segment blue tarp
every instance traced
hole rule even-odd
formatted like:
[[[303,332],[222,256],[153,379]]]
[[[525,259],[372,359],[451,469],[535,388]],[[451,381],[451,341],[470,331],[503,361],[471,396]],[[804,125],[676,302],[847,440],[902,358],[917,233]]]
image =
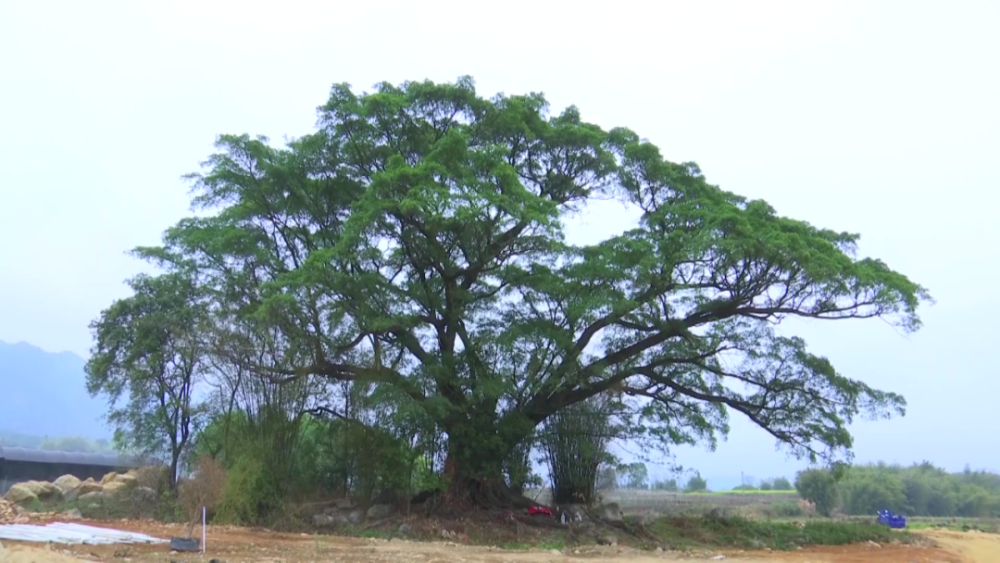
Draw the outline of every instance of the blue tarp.
[[[889,526],[890,528],[901,529],[906,527],[906,517],[901,515],[896,515],[890,510],[883,510],[878,512],[878,523]]]

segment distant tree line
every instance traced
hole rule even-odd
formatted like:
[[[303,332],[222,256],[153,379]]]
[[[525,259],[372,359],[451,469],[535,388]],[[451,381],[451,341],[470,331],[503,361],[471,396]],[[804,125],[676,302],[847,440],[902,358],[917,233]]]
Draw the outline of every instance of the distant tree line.
[[[778,477],[761,480],[758,486],[749,483],[745,483],[734,488],[733,490],[742,491],[795,491],[794,487],[790,480],[785,477]]]
[[[95,453],[114,453],[115,449],[108,439],[94,440],[81,436],[59,436],[55,437],[31,435],[5,431],[0,431],[0,447],[15,447],[56,451]]]
[[[912,516],[949,517],[1000,517],[1000,474],[986,471],[975,471],[968,468],[961,472],[952,473],[926,462],[910,466],[892,465],[881,463],[831,469],[808,469],[797,474],[795,486],[801,497],[815,503],[818,512],[827,515],[837,512],[849,515],[869,515],[885,509]]]
[[[637,462],[632,464],[605,465],[599,469],[596,488],[604,490],[617,488],[636,489],[646,489],[671,492],[681,492],[690,493],[705,492],[709,491],[707,480],[696,471],[687,480],[682,487],[677,478],[666,478],[653,481],[649,479],[647,466],[643,463]],[[746,484],[734,488],[733,491],[791,491],[795,490],[790,480],[784,477],[778,477],[762,480],[758,486]]]

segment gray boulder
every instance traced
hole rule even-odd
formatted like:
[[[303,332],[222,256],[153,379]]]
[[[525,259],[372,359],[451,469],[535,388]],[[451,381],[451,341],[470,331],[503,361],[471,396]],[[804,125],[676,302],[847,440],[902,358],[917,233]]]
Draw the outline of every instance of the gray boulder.
[[[367,518],[375,520],[383,519],[393,514],[395,507],[394,505],[384,504],[375,504],[370,507],[367,512]]]
[[[324,514],[317,514],[313,516],[313,522],[316,527],[328,527],[332,526],[336,524],[336,519],[332,516]]]
[[[39,499],[36,493],[30,488],[23,484],[15,484],[9,489],[4,498],[8,501],[19,506],[28,506],[39,501]]]
[[[90,504],[98,504],[103,503],[109,496],[107,492],[101,491],[92,492],[80,495],[78,498],[79,501]]]
[[[60,514],[60,518],[71,520],[78,520],[83,518],[83,516],[79,509],[74,508],[66,511]]]

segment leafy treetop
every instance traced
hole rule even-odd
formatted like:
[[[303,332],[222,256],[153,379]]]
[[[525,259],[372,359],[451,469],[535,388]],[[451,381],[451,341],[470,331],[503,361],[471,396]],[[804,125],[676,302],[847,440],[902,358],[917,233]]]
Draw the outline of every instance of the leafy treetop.
[[[212,304],[215,352],[242,359],[247,346],[263,346],[269,353],[249,367],[278,381],[305,378],[371,382],[398,392],[448,434],[450,451],[465,476],[497,475],[499,460],[552,414],[597,394],[615,393],[632,432],[667,445],[715,440],[727,431],[730,412],[741,413],[800,456],[832,456],[850,449],[849,422],[858,415],[883,416],[904,412],[904,399],[839,374],[827,359],[810,354],[801,338],[778,335],[774,327],[788,317],[823,319],[882,318],[910,332],[919,328],[918,305],[929,298],[925,290],[877,259],[855,257],[857,237],[780,216],[764,201],[748,200],[709,184],[696,164],[667,162],[656,147],[626,128],[606,130],[584,121],[575,106],[552,116],[542,94],[478,96],[470,77],[451,83],[382,84],[361,96],[342,83],[319,110],[318,131],[278,147],[261,137],[222,135],[202,174],[191,175],[198,214],[167,230],[162,247],[138,249],[138,254],[198,280]],[[642,209],[639,224],[596,245],[576,245],[564,238],[564,222],[572,212],[611,199]]]

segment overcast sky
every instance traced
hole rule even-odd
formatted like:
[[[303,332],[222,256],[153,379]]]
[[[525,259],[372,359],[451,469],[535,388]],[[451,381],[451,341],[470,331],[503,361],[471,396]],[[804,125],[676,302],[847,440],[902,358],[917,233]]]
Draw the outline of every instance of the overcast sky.
[[[136,245],[157,243],[161,232],[188,212],[187,186],[178,179],[210,154],[216,134],[264,134],[276,139],[309,133],[333,82],[348,82],[361,91],[380,81],[437,80],[473,75],[482,94],[543,91],[557,110],[576,103],[585,118],[606,128],[625,125],[658,144],[669,159],[698,161],[709,180],[727,190],[769,201],[779,212],[820,226],[862,233],[861,248],[928,287],[939,303],[924,310],[925,329],[906,337],[881,321],[800,324],[796,330],[847,375],[905,395],[911,405],[905,419],[855,426],[857,459],[907,463],[927,459],[956,471],[966,464],[1000,470],[1000,442],[996,413],[1000,382],[994,351],[1000,302],[997,291],[1000,187],[1000,3],[992,1],[766,2],[350,2],[72,1],[0,0],[0,339],[85,355],[91,343],[87,323],[114,299],[126,295],[122,281],[142,267],[123,253]],[[801,463],[786,460],[763,432],[739,421],[720,450],[680,449],[678,461],[711,474],[790,475]],[[570,236],[583,243],[628,228],[630,215],[604,209],[575,223]]]

